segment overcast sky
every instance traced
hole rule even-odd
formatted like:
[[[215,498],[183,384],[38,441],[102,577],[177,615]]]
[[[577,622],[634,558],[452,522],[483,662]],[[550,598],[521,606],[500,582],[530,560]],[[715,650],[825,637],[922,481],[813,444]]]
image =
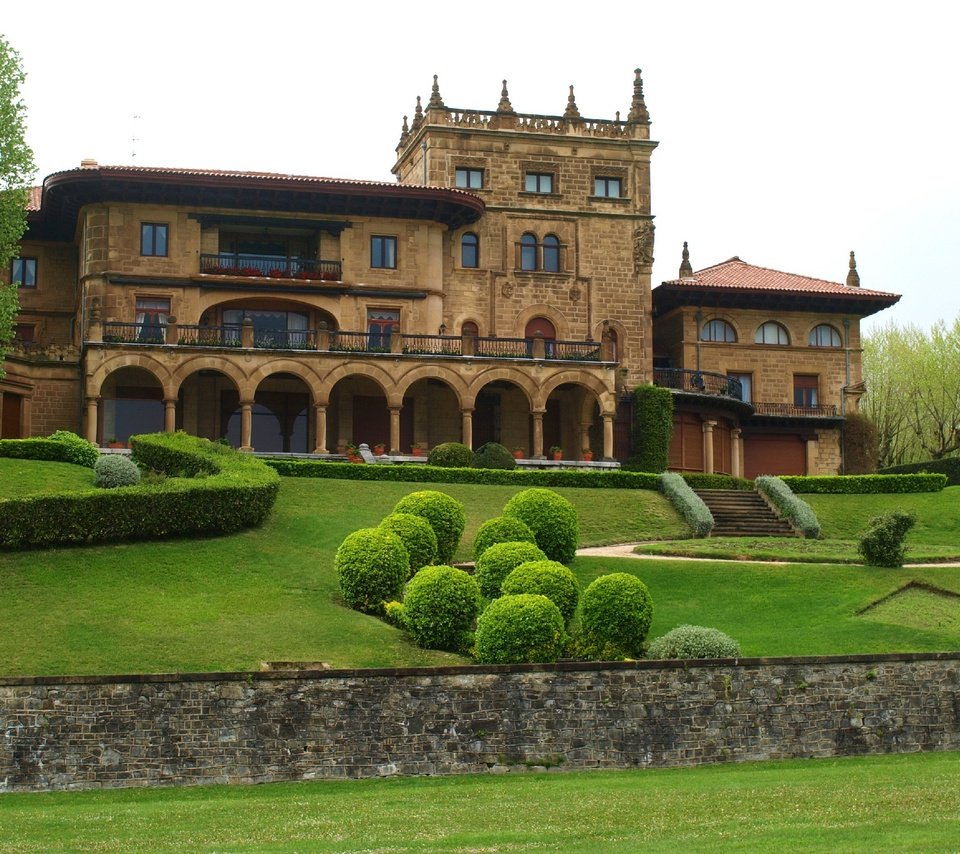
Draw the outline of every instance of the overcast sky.
[[[949,2],[764,2],[608,3],[436,2],[270,3],[165,0],[159,4],[48,2],[4,4],[0,30],[21,54],[28,77],[24,92],[39,178],[93,157],[101,163],[241,169],[389,181],[403,114],[412,115],[416,94],[428,97],[434,72],[448,106],[495,110],[504,76],[517,112],[560,114],[572,82],[582,116],[609,119],[628,112],[635,66],[642,68],[653,139],[660,141],[652,166],[656,243],[655,283],[677,276],[682,242],[688,240],[695,270],[737,255],[750,263],[837,281],[845,279],[849,250],[856,249],[862,286],[904,294],[899,304],[867,322],[930,323],[960,315],[958,110],[960,5]]]

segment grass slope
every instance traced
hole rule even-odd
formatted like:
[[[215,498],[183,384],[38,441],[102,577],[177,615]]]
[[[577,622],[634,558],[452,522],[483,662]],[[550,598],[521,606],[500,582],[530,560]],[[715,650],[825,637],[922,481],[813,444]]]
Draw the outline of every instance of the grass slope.
[[[937,852],[955,851],[960,832],[960,787],[956,786],[957,753],[930,754],[716,766],[687,769],[277,784],[252,787],[209,787],[3,796],[3,830],[0,851],[9,854],[87,850],[106,852],[198,852],[506,851],[635,852],[793,850],[832,852],[883,850]]]
[[[22,498],[27,496],[94,489],[94,474],[92,469],[58,462],[35,461],[0,457],[0,498]]]

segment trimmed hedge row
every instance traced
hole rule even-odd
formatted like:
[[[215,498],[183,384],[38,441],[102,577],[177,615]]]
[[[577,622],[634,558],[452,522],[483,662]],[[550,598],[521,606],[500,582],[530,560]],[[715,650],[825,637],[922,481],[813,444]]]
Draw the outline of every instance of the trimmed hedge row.
[[[41,461],[63,462],[92,468],[100,456],[99,450],[93,445],[80,437],[65,431],[59,431],[48,438],[8,439],[0,440],[0,457],[26,459]]]
[[[836,476],[782,476],[781,480],[795,493],[820,494],[869,494],[939,492],[950,482],[946,474],[918,473],[916,474],[879,474]]]
[[[714,526],[715,521],[711,511],[683,477],[676,473],[666,472],[658,476],[661,491],[674,507],[684,518],[697,537],[707,537]]]
[[[283,476],[358,480],[430,483],[460,483],[506,485],[516,485],[525,487],[542,486],[659,490],[658,475],[647,472],[563,470],[506,470],[467,468],[446,468],[420,464],[361,465],[346,463],[306,460],[293,460],[264,458],[263,462]]]
[[[794,528],[801,531],[806,538],[819,538],[821,530],[820,525],[812,508],[804,501],[795,495],[785,480],[774,476],[761,476],[756,478],[755,482],[757,490],[769,500],[783,517],[787,519]]]
[[[143,434],[132,438],[133,458],[142,465],[165,474],[170,478],[153,484],[94,491],[0,500],[0,548],[22,548],[207,534],[229,533],[261,524],[272,509],[279,487],[279,476],[254,458],[223,446],[183,434]],[[44,446],[38,446],[40,454],[48,453]]]
[[[915,463],[897,465],[879,470],[880,475],[919,473],[939,473],[946,476],[948,485],[960,485],[960,457],[950,457],[936,460],[931,460]]]
[[[708,489],[727,489],[745,491],[753,491],[753,481],[743,478],[737,478],[730,475],[719,474],[691,473],[681,473],[682,478],[693,490]]]

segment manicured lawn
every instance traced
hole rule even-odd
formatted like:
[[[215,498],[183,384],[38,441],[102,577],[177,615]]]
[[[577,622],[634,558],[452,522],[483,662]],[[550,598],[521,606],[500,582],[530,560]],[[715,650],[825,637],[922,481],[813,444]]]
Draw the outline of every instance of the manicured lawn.
[[[62,463],[0,458],[0,498],[16,498],[39,494],[45,494],[92,489],[94,485],[93,469]]]
[[[340,606],[332,555],[349,531],[378,523],[402,496],[423,485],[284,478],[275,511],[262,528],[229,537],[153,542],[0,554],[3,592],[0,596],[0,672],[8,674],[92,673],[256,669],[263,660],[326,660],[336,667],[408,666],[460,662],[459,656],[417,649],[395,628]],[[680,533],[686,528],[660,494],[645,491],[561,490],[578,505],[583,543],[597,544]],[[517,488],[449,485],[444,490],[466,503],[468,524],[459,557],[469,559],[474,531],[482,522],[498,513]]]
[[[497,851],[632,852],[801,850],[806,851],[955,851],[960,837],[960,788],[955,784],[959,754],[928,754],[714,766],[686,769],[301,783],[255,786],[110,791],[3,796],[0,852],[49,852],[87,850],[106,852],[222,852]]]

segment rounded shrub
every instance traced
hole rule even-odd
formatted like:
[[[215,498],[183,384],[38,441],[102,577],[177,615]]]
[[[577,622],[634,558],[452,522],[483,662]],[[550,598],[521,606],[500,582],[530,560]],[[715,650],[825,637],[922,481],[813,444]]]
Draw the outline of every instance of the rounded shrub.
[[[516,468],[516,461],[511,452],[504,446],[495,442],[487,442],[474,452],[473,466],[478,468],[512,470]]]
[[[549,560],[524,562],[510,572],[501,585],[502,595],[514,595],[527,593],[544,595],[558,607],[566,625],[570,620],[576,610],[579,598],[579,583],[570,569],[561,563]]]
[[[538,594],[521,594],[502,597],[491,602],[478,619],[475,637],[475,657],[478,662],[490,663],[554,662],[562,655],[566,641],[563,618],[557,606],[545,596]]]
[[[647,659],[692,659],[737,658],[741,655],[739,642],[717,629],[691,625],[680,625],[650,643],[647,652]]]
[[[475,561],[491,546],[498,543],[511,542],[536,542],[535,536],[529,527],[522,521],[513,517],[499,516],[482,523],[475,536],[473,553]]]
[[[141,475],[139,468],[130,458],[124,455],[104,455],[99,457],[94,465],[95,485],[99,487],[108,489],[120,487],[137,485],[140,481]]]
[[[899,567],[903,565],[905,557],[905,539],[908,532],[914,525],[916,520],[914,514],[902,511],[893,511],[873,518],[867,530],[859,539],[858,550],[866,565],[882,567]]]
[[[472,450],[464,444],[455,442],[447,442],[435,446],[429,453],[427,463],[434,466],[445,467],[471,467],[474,455]]]
[[[480,590],[474,578],[462,570],[448,566],[441,565],[424,567],[407,584],[403,602],[403,623],[419,647],[455,651],[469,645],[469,633],[480,609]]]
[[[409,494],[400,500],[393,509],[394,513],[410,513],[426,519],[436,535],[438,552],[437,559],[440,564],[449,564],[454,555],[465,525],[465,514],[463,504],[442,492],[430,490],[424,490]]]
[[[529,561],[546,560],[546,555],[536,544],[529,542],[507,542],[492,545],[484,551],[475,564],[474,576],[477,580],[482,594],[488,598],[493,599],[501,596],[501,586],[506,577],[518,566]]]
[[[381,613],[385,603],[399,598],[403,584],[409,575],[409,558],[401,540],[394,532],[381,528],[367,528],[358,530],[347,536],[337,550],[334,563],[344,599],[351,608],[369,613]]]
[[[409,513],[392,513],[383,519],[378,527],[391,531],[400,538],[408,554],[411,574],[416,573],[420,568],[437,562],[437,538],[428,521],[422,517]]]
[[[59,430],[51,434],[48,438],[64,445],[68,449],[63,461],[90,468],[94,467],[97,461],[101,456],[97,446],[71,431]]]
[[[580,602],[581,609],[580,616],[586,648],[629,657],[641,656],[653,614],[653,602],[646,585],[635,576],[625,573],[612,573],[595,579],[582,594]]]
[[[517,493],[509,500],[504,508],[503,515],[520,519],[533,531],[537,544],[551,560],[567,563],[574,558],[579,539],[579,528],[576,510],[569,501],[551,490],[543,488],[530,488]]]

